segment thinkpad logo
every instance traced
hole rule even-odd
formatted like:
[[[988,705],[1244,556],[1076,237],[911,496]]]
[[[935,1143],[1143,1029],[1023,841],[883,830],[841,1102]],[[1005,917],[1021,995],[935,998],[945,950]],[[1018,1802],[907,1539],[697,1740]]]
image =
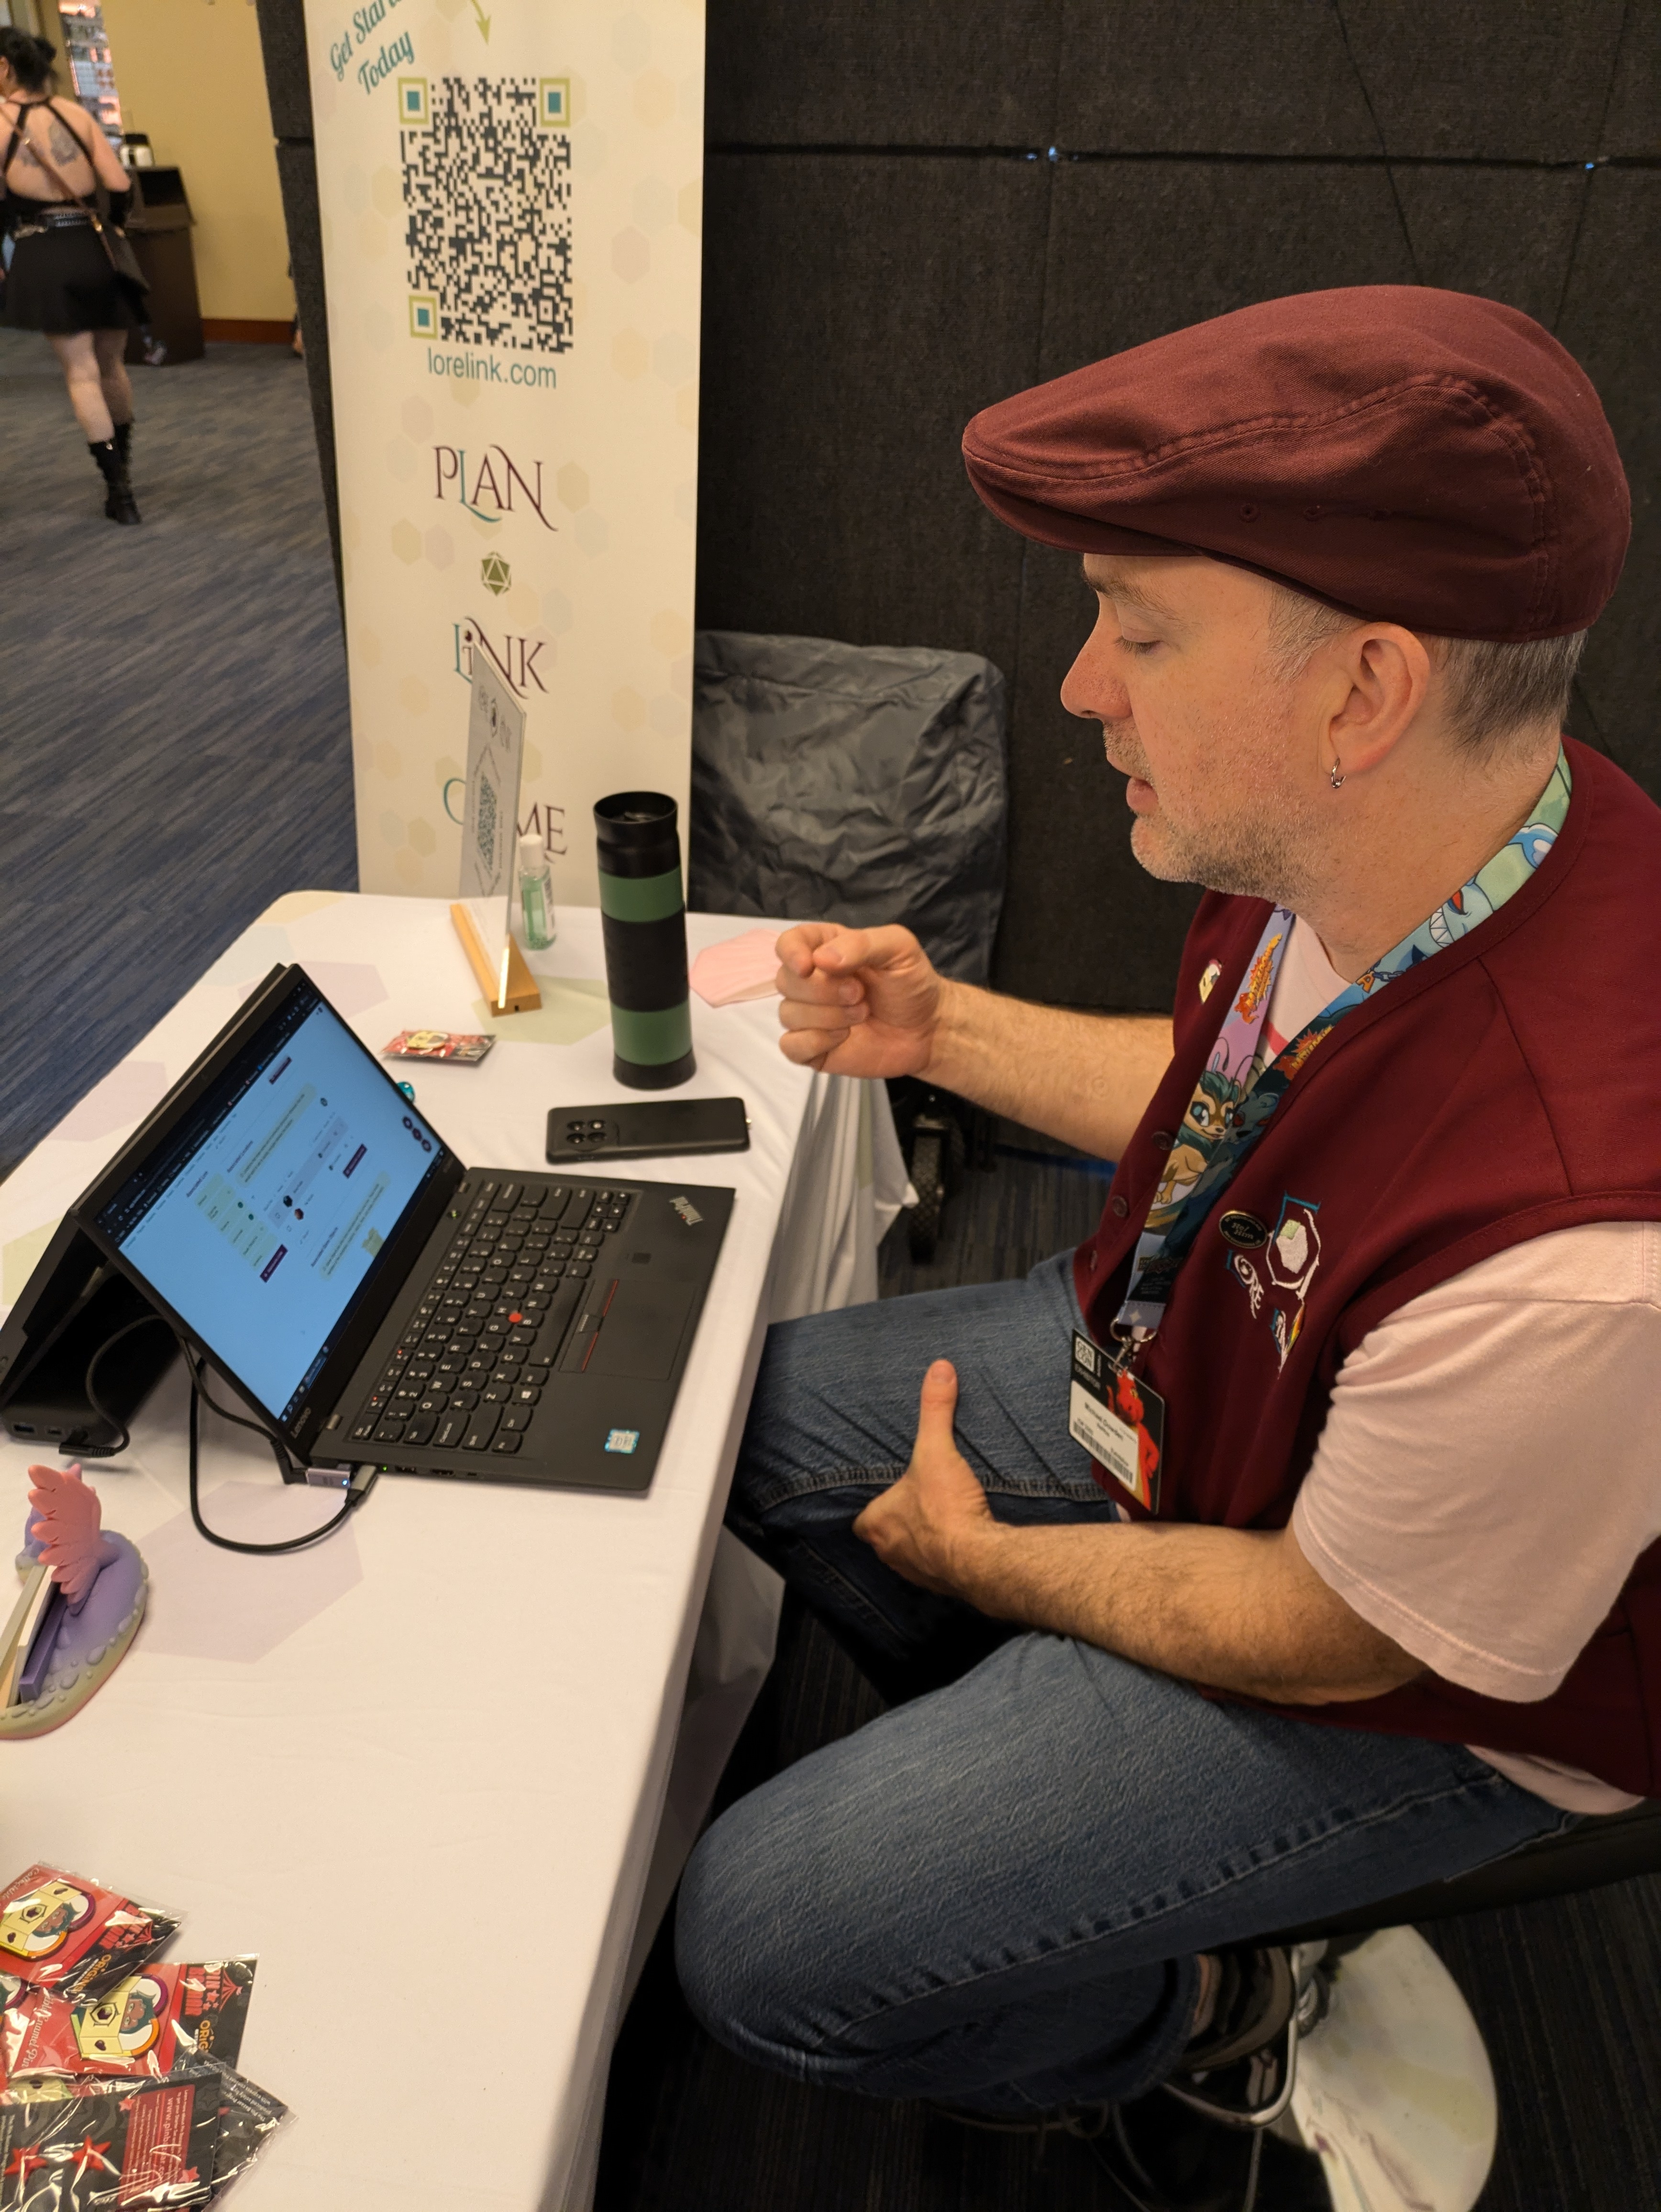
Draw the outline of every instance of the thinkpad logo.
[[[670,1200],[672,1209],[687,1226],[697,1225],[704,1218],[700,1212],[684,1195],[678,1195]]]

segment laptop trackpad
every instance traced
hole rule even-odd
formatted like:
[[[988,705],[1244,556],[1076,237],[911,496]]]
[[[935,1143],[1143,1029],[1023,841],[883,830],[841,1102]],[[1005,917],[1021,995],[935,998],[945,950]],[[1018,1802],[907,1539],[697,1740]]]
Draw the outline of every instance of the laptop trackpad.
[[[672,1370],[686,1317],[693,1302],[693,1287],[671,1281],[639,1282],[626,1279],[619,1284],[587,1364],[589,1372],[638,1379],[666,1379]]]

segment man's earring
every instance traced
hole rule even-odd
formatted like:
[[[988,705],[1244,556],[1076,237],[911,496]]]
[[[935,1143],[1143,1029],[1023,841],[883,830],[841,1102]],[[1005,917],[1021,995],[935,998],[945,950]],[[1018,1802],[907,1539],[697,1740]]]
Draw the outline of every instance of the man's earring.
[[[1332,790],[1335,791],[1342,787],[1347,779],[1340,769],[1335,757],[1329,771],[1329,781]]]

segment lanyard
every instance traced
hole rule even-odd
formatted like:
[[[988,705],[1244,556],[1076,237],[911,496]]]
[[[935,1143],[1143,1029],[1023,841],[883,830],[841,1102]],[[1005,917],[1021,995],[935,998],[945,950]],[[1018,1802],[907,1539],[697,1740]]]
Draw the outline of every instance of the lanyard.
[[[1402,974],[1456,942],[1502,906],[1530,878],[1555,842],[1568,811],[1573,778],[1561,745],[1556,764],[1526,822],[1469,882],[1371,968],[1337,994],[1269,1065],[1263,1065],[1264,1025],[1295,917],[1278,906],[1269,916],[1238,995],[1228,1009],[1206,1069],[1199,1079],[1153,1197],[1133,1259],[1129,1289],[1111,1325],[1123,1365],[1158,1332],[1176,1281],[1204,1221],[1258,1140],[1296,1074],[1336,1024]]]

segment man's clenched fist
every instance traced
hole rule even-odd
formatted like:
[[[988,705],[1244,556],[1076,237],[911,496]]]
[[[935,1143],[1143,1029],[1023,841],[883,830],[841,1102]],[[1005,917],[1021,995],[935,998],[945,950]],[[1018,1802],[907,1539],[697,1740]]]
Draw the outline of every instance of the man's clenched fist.
[[[827,923],[807,923],[788,929],[779,937],[782,1048],[791,1060],[830,1073],[868,1079],[922,1074],[928,1066],[945,1000],[952,987],[937,974],[912,932],[896,925],[862,930]]]

